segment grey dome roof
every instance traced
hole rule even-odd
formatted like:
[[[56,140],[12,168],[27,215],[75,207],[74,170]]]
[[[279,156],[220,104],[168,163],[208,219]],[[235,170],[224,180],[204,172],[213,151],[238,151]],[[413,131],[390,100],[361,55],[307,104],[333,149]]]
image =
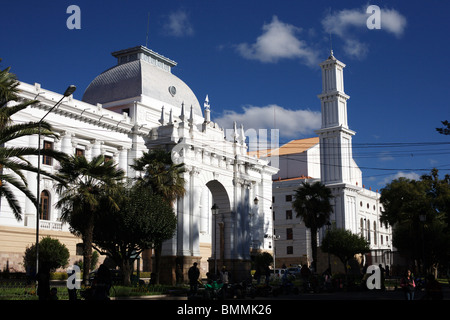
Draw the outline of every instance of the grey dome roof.
[[[133,98],[139,99],[141,95],[149,97],[158,100],[162,104],[153,106],[159,110],[164,104],[166,111],[170,107],[174,108],[174,115],[178,115],[183,102],[187,111],[192,104],[194,114],[202,116],[202,110],[197,98],[191,89],[180,79],[171,73],[170,70],[176,63],[144,47],[137,47],[113,53],[119,59],[119,64],[105,71],[98,76],[90,83],[85,92],[82,99],[85,102],[92,104],[100,103],[105,104],[116,101]]]

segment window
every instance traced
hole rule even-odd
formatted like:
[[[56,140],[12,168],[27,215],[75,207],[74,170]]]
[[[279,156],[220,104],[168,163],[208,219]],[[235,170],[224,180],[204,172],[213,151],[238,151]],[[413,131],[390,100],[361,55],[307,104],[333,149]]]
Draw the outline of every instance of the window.
[[[292,220],[292,210],[286,210],[286,219],[288,220]]]
[[[286,231],[286,239],[288,240],[292,240],[293,238],[293,229],[291,228],[287,228]]]
[[[286,202],[291,202],[292,200],[292,195],[287,195],[285,196]]]
[[[113,157],[109,155],[104,155],[104,162],[112,161],[113,159]]]
[[[48,165],[52,165],[52,158],[50,156],[44,155],[43,154],[42,163],[43,164]],[[45,150],[53,150],[53,142],[48,141],[44,141],[43,148]]]
[[[49,211],[50,205],[49,207],[50,199],[50,195],[48,191],[45,190],[41,192],[41,206],[40,219],[43,220],[49,220]]]
[[[287,246],[286,249],[286,254],[293,254],[293,246]]]
[[[376,221],[374,221],[373,224],[374,241],[374,244],[377,245],[377,232],[376,225]]]
[[[80,148],[76,148],[75,151],[75,156],[84,156],[85,154],[85,150]]]

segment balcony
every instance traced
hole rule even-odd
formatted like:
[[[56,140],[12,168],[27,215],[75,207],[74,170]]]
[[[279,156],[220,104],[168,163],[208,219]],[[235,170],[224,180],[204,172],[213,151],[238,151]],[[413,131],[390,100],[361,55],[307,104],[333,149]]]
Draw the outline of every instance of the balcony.
[[[39,223],[39,228],[42,230],[49,230],[62,231],[62,222],[56,221],[40,220]]]

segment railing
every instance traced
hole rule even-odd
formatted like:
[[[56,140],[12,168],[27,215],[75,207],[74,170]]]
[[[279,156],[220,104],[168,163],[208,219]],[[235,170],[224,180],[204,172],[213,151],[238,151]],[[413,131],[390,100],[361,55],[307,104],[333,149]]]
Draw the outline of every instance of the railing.
[[[58,221],[52,221],[44,220],[40,220],[39,223],[39,228],[45,230],[53,230],[62,231],[62,223]]]

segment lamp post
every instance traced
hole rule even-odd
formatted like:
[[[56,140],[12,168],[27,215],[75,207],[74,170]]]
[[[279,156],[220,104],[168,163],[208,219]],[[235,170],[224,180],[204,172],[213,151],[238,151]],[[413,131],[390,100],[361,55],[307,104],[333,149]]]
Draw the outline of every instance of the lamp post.
[[[217,249],[216,242],[217,244],[216,230],[216,216],[217,216],[219,212],[219,208],[215,202],[211,209],[213,217],[214,217],[214,261],[215,277],[217,274],[217,257],[216,255]]]
[[[422,249],[422,262],[423,266],[422,267],[422,271],[424,275],[425,280],[426,278],[426,268],[425,249],[425,242],[424,244],[425,239],[424,232],[426,220],[426,215],[425,213],[421,213],[419,216],[419,219],[421,223],[421,227]]]
[[[40,213],[41,206],[40,185],[40,166],[41,144],[40,142],[41,138],[41,124],[47,115],[57,107],[62,101],[66,97],[70,96],[76,90],[76,86],[70,85],[64,93],[62,98],[41,118],[38,123],[38,157],[37,162],[38,160],[37,173],[37,198],[36,221],[36,268],[35,273],[38,274],[39,270],[39,235]]]

